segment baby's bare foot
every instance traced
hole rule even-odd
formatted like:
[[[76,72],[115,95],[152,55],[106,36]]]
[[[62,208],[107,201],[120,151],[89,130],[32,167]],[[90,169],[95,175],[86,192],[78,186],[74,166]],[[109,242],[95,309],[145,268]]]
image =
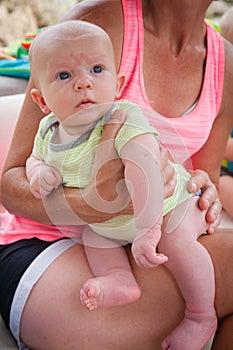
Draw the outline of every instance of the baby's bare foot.
[[[81,303],[85,306],[90,310],[107,307],[117,306],[127,304],[136,301],[140,296],[140,290],[132,274],[127,271],[122,272],[115,271],[106,276],[93,278],[87,280],[84,285],[80,292],[80,297]]]
[[[198,350],[202,349],[214,333],[217,327],[217,320],[214,314],[213,317],[206,318],[200,319],[198,316],[198,319],[185,317],[181,323],[177,326],[171,334],[169,334],[167,338],[163,341],[162,346],[162,350]]]
[[[93,310],[97,308],[98,306],[98,298],[99,300],[101,294],[101,290],[100,283],[96,277],[96,282],[94,278],[93,279],[89,279],[84,285],[82,289],[80,291],[80,298],[82,305],[86,306],[89,310]]]

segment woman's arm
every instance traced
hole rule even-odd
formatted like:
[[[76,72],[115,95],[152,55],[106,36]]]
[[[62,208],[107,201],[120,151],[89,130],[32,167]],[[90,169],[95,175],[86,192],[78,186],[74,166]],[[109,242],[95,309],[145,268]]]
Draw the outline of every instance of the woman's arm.
[[[25,173],[25,166],[26,160],[31,153],[34,139],[40,119],[44,116],[40,110],[32,100],[29,92],[34,84],[30,80],[26,95],[16,126],[12,141],[4,167],[1,180],[1,200],[5,207],[11,211],[16,210],[16,214],[20,214],[21,210],[23,211],[24,204],[27,200],[28,206],[28,210],[36,210],[41,211],[41,209],[35,205],[33,195],[30,202],[30,193],[29,188],[26,190],[28,186]]]
[[[9,211],[21,216],[44,223],[49,223],[72,224],[77,224],[79,217],[85,222],[97,222],[101,220],[106,220],[104,213],[100,212],[93,207],[87,204],[93,202],[92,187],[96,186],[100,194],[106,192],[105,199],[111,201],[115,194],[114,183],[123,178],[123,169],[120,159],[105,164],[104,168],[100,169],[92,184],[86,190],[82,191],[75,189],[61,188],[53,192],[48,198],[41,200],[36,198],[32,195],[26,175],[25,168],[26,161],[32,150],[35,134],[37,130],[39,122],[43,116],[40,110],[31,99],[30,94],[27,93],[19,118],[13,138],[9,153],[5,164],[1,181],[1,199],[3,204]],[[110,139],[114,139],[115,136],[125,118],[121,113],[116,118],[118,122],[114,122],[114,118],[106,127],[103,136],[103,140]],[[109,161],[115,157],[115,151],[114,147],[104,154],[110,157]],[[111,214],[106,213],[107,220]],[[65,221],[60,223],[62,217]],[[101,188],[108,189],[105,191]],[[111,174],[115,174],[114,178]],[[70,222],[71,218],[74,222]]]
[[[217,192],[219,184],[219,176],[221,163],[223,159],[228,138],[233,127],[233,101],[232,97],[233,85],[233,46],[226,41],[225,42],[225,71],[223,95],[219,113],[213,125],[211,132],[207,141],[200,151],[195,154],[192,159],[193,168],[203,170],[208,174],[200,173],[199,171],[195,170],[196,176],[191,181],[189,189],[192,189],[192,181],[196,180],[200,184],[204,191],[200,199],[199,204],[201,209],[205,209],[209,208],[206,215],[207,221],[211,224],[207,231],[212,234],[216,229],[220,221],[221,204],[217,195]],[[213,186],[212,181],[216,187],[216,190]],[[194,190],[198,186],[193,186]]]
[[[26,160],[31,153],[34,139],[39,123],[43,115],[39,108],[33,101],[30,95],[30,91],[34,86],[32,79],[30,79],[24,103],[20,113],[10,149],[5,165],[1,182],[1,200],[6,208],[11,212],[21,216],[39,221],[43,223],[50,223],[55,221],[50,219],[55,215],[48,214],[52,208],[48,210],[48,207],[53,206],[54,201],[59,204],[61,209],[56,209],[60,214],[65,207],[69,219],[70,211],[73,210],[77,221],[77,214],[86,222],[97,222],[111,218],[108,213],[104,218],[104,213],[96,211],[93,206],[92,208],[86,203],[91,201],[92,193],[92,189],[97,187],[98,191],[105,199],[110,201],[116,196],[115,189],[112,190],[113,184],[118,182],[118,180],[123,178],[123,168],[121,162],[118,160],[105,164],[104,168],[100,169],[95,179],[97,181],[82,192],[77,189],[68,189],[64,188],[54,192],[48,199],[46,203],[34,198],[30,192],[29,185],[25,173],[25,166]],[[86,1],[81,4],[76,5],[67,15],[64,19],[78,19],[78,18],[95,22],[100,25],[108,18],[113,17],[112,12],[112,7],[117,3],[114,1],[104,1],[100,2]],[[110,124],[105,128],[103,138],[113,138],[121,124],[110,126]],[[102,2],[107,4],[107,6],[103,14]],[[122,10],[120,0],[117,4],[118,10]]]

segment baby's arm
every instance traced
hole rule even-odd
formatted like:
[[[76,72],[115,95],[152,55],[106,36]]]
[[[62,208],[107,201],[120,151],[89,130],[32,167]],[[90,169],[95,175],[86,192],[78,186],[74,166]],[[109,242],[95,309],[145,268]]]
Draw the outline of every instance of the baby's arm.
[[[142,267],[151,267],[166,262],[168,258],[161,254],[156,254],[156,248],[161,236],[162,213],[164,197],[164,183],[160,166],[160,152],[159,143],[152,134],[144,134],[134,138],[125,145],[121,152],[121,156],[125,165],[125,178],[128,189],[131,195],[133,204],[137,231],[137,236],[132,246],[132,251],[137,264]]]
[[[37,198],[44,198],[50,194],[52,190],[58,187],[62,182],[62,178],[59,172],[54,168],[46,165],[44,161],[41,161],[32,155],[27,159],[26,166],[26,173],[29,183],[32,194]]]

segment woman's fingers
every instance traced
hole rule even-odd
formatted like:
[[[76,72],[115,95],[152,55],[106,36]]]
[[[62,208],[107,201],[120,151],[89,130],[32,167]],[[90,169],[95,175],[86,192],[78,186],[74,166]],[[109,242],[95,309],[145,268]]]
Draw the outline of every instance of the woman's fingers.
[[[201,170],[196,170],[192,172],[192,177],[188,184],[188,190],[193,193],[201,188],[202,194],[199,200],[199,206],[201,210],[205,210],[207,211],[206,215],[206,219],[209,224],[207,231],[210,234],[214,233],[220,222],[220,215],[222,208],[220,200],[219,201],[217,190],[215,186],[211,181],[207,173]]]

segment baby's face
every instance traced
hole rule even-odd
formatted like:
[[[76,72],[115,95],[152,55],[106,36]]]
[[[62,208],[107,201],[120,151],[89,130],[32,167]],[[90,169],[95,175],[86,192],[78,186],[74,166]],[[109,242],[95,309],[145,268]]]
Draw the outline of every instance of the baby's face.
[[[115,66],[114,55],[111,44],[106,38],[100,35],[91,33],[83,35],[73,40],[56,40],[48,49],[43,64],[43,76],[40,77],[40,89],[47,105],[50,109],[58,118],[60,122],[68,125],[71,118],[71,124],[75,124],[85,128],[90,124],[99,119],[109,109],[117,94],[119,89]]]

